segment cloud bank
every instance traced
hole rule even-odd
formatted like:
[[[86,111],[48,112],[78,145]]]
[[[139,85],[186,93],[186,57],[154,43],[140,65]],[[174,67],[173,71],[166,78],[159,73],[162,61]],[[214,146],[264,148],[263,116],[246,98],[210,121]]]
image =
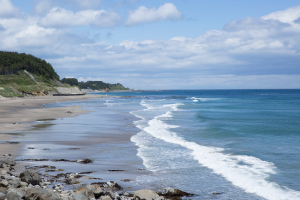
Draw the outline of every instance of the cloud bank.
[[[195,38],[188,38],[180,36],[165,40],[147,40],[141,41],[125,40],[118,44],[113,45],[103,42],[96,42],[87,35],[77,35],[67,27],[82,26],[113,27],[122,22],[121,16],[116,11],[104,10],[82,10],[77,12],[58,7],[52,8],[43,17],[22,14],[7,0],[1,0],[0,8],[4,5],[11,9],[10,14],[2,14],[0,18],[0,50],[16,51],[29,53],[45,59],[53,65],[58,72],[64,76],[76,77],[85,80],[89,78],[100,79],[109,82],[120,82],[131,88],[156,88],[186,88],[300,88],[300,25],[299,21],[300,13],[300,6],[293,7],[258,18],[249,17],[241,20],[234,20],[225,25],[222,30],[211,30]],[[172,4],[164,4],[157,9],[141,7],[129,13],[128,19],[123,21],[126,25],[131,26],[163,20],[179,20],[183,14]]]
[[[182,16],[181,12],[177,10],[176,6],[174,4],[170,3],[165,3],[165,4],[159,7],[158,9],[154,8],[149,9],[144,6],[140,6],[139,8],[135,10],[130,12],[127,21],[124,23],[129,26],[133,26],[138,25],[144,23],[149,23],[167,20],[179,20]]]

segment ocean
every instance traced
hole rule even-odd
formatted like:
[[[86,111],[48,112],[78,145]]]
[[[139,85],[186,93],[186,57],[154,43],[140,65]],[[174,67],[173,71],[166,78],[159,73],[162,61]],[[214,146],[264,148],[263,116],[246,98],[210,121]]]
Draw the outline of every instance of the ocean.
[[[133,123],[139,129],[138,133],[132,136],[130,140],[137,146],[137,156],[141,158],[146,169],[152,172],[151,174],[138,176],[135,182],[149,189],[161,188],[170,186],[197,195],[194,199],[247,199],[296,200],[300,198],[300,90],[171,90],[169,91],[141,91],[121,93],[108,93],[109,95],[126,96],[121,98],[108,98],[104,104],[108,107],[126,108],[130,114],[138,118]]]

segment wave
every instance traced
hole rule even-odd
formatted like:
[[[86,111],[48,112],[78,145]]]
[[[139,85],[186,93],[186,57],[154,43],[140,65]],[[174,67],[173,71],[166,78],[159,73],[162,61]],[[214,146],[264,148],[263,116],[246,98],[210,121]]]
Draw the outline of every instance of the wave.
[[[232,184],[241,188],[246,192],[255,194],[264,198],[272,200],[300,199],[300,192],[292,190],[286,187],[281,186],[275,182],[267,181],[271,174],[276,174],[276,168],[273,163],[264,161],[252,156],[227,154],[223,153],[225,149],[207,146],[202,146],[194,142],[187,141],[182,137],[178,136],[176,132],[169,130],[180,127],[178,126],[166,124],[162,119],[173,117],[173,112],[178,110],[178,106],[182,104],[155,105],[148,105],[145,100],[140,103],[148,109],[159,109],[168,108],[165,113],[157,116],[149,120],[145,126],[145,118],[142,120],[144,124],[143,126],[139,126],[137,121],[137,127],[146,132],[154,137],[169,143],[175,144],[190,150],[191,156],[203,166],[213,170],[213,172],[220,175],[232,183]],[[147,163],[149,163],[149,158],[144,158],[140,151],[138,154],[144,161],[145,166],[148,168]],[[134,136],[131,140],[138,145],[146,145],[140,143]],[[156,171],[155,167],[152,171]],[[194,98],[197,99],[204,99],[200,98]]]
[[[204,102],[211,101],[220,100],[220,98],[200,98],[193,97],[189,98],[191,99],[195,102],[202,101],[200,102]]]

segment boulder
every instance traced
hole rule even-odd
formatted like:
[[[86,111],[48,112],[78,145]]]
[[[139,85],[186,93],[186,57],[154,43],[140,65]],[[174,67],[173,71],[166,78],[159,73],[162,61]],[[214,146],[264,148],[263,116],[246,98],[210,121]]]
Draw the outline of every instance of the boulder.
[[[8,181],[4,179],[4,181],[3,179],[0,183],[0,187],[8,187]]]
[[[26,200],[38,200],[36,199],[45,200],[60,200],[59,196],[52,191],[50,191],[45,189],[39,188],[26,188],[25,191],[25,196]]]
[[[2,163],[12,166],[13,166],[17,163],[15,161],[10,159],[11,158],[5,157],[0,157],[0,163]]]
[[[139,190],[135,192],[134,193],[134,199],[137,200],[145,199],[146,200],[156,200],[160,199],[158,194],[151,190],[145,189],[141,190]]]
[[[105,193],[103,192],[102,188],[98,185],[91,185],[85,184],[81,186],[84,188],[85,188],[90,191],[94,194],[95,198],[98,198]]]
[[[195,195],[188,193],[187,193],[180,190],[169,187],[165,188],[164,188],[162,193],[160,194],[166,198],[178,198],[180,199],[182,197],[191,197]]]
[[[74,200],[88,200],[90,199],[83,194],[73,194],[71,199]]]
[[[95,197],[92,191],[89,190],[85,188],[82,187],[80,188],[76,191],[75,190],[75,194],[81,194],[85,195],[88,199],[95,199]]]
[[[112,200],[110,196],[101,196],[100,200]]]
[[[39,185],[39,184],[41,180],[41,179],[38,173],[35,172],[31,170],[27,170],[23,171],[20,175],[21,180],[24,182],[29,183],[33,185]]]
[[[4,193],[0,192],[0,200],[5,200],[6,199],[6,195]]]
[[[20,190],[22,189],[11,188],[8,192],[7,195],[7,199],[10,200],[20,200],[25,199],[25,195],[24,191]]]
[[[8,178],[7,179],[7,180],[9,187],[16,188],[21,187],[21,181],[17,178],[13,176],[12,176]]]

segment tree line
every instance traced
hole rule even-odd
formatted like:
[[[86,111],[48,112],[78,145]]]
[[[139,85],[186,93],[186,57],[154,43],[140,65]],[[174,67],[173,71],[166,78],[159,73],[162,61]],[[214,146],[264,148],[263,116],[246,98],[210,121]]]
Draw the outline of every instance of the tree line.
[[[72,86],[77,86],[81,89],[86,89],[101,90],[105,89],[114,90],[129,90],[129,88],[125,88],[122,84],[118,83],[116,84],[112,84],[106,83],[102,81],[92,81],[82,82],[84,81],[78,82],[79,81],[75,78],[64,78],[60,81],[63,83],[66,83],[71,85]]]
[[[59,80],[59,75],[56,73],[51,64],[47,63],[46,61],[29,54],[13,52],[0,51],[0,75],[6,75],[15,73],[18,71],[22,70],[26,70],[31,73],[42,76],[43,77],[48,80],[50,79],[54,79]]]

